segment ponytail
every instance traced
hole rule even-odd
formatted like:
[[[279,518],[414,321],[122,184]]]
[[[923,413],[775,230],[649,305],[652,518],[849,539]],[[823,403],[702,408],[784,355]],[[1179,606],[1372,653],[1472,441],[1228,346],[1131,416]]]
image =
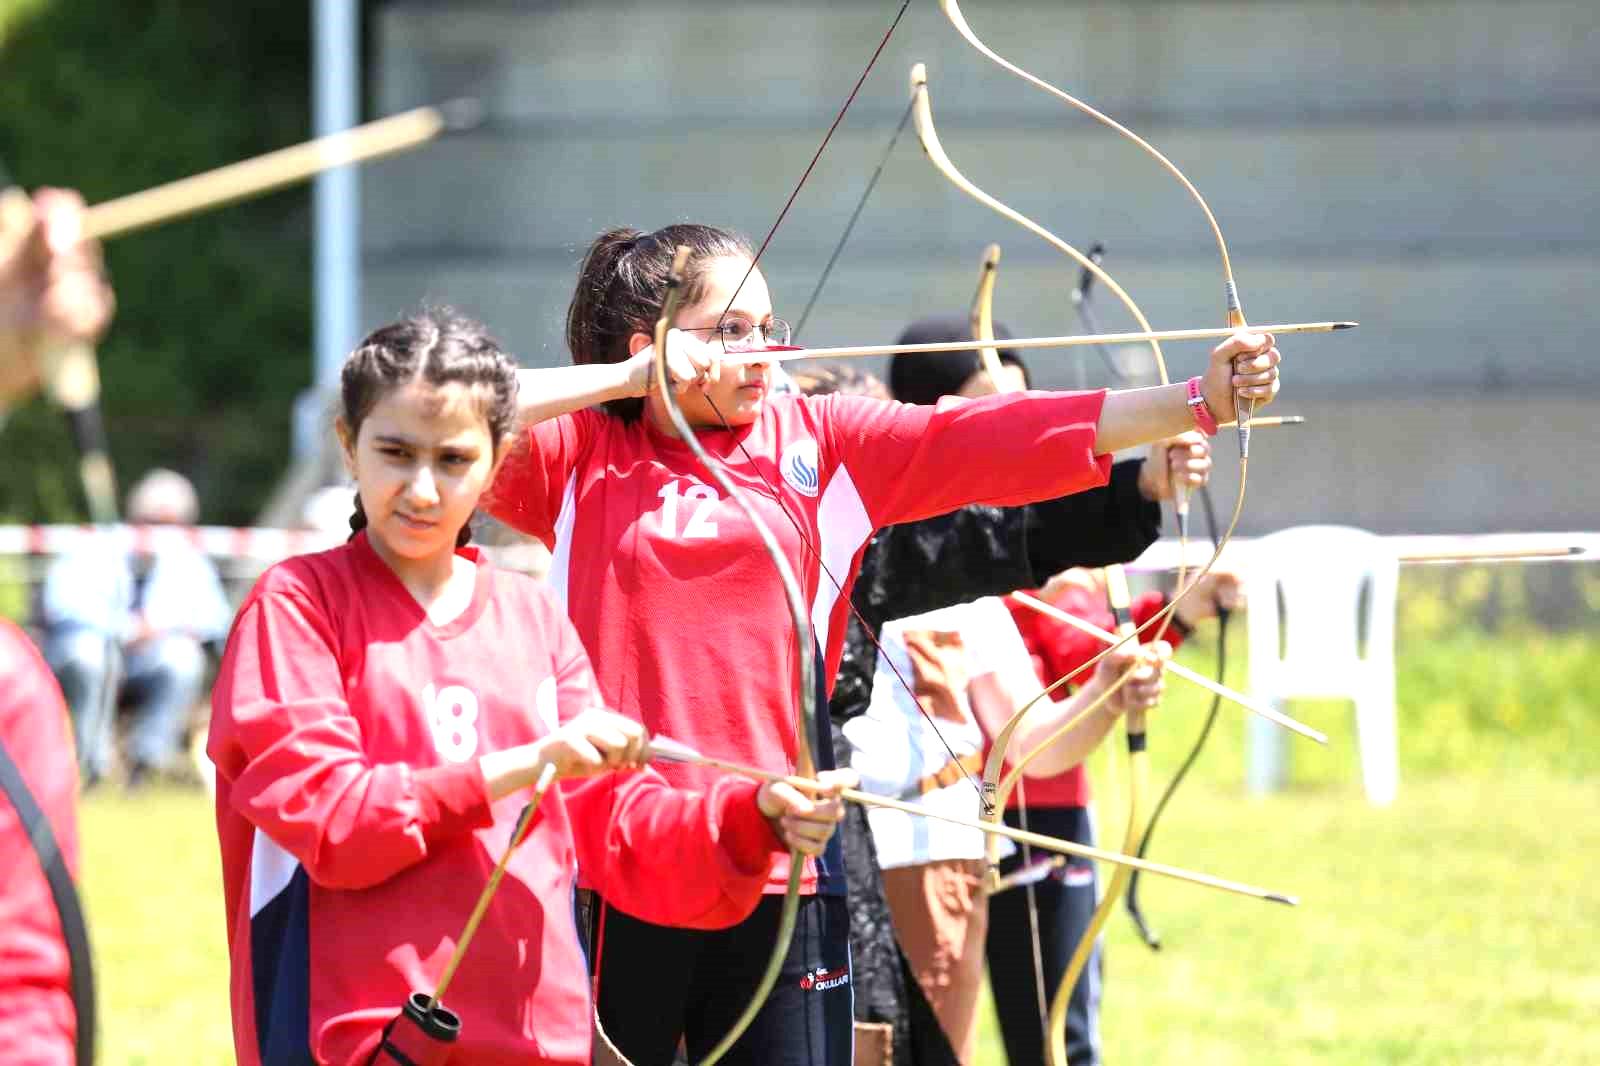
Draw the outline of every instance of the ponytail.
[[[676,247],[689,246],[693,253],[685,280],[684,301],[691,304],[704,296],[705,264],[713,258],[732,256],[754,259],[754,252],[744,237],[715,227],[698,224],[673,224],[651,233],[627,227],[614,228],[599,235],[586,252],[566,318],[567,343],[574,365],[624,362],[629,358],[628,343],[634,333],[651,333],[663,301]],[[607,401],[603,406],[612,415],[628,422],[641,417],[644,401],[640,397]]]

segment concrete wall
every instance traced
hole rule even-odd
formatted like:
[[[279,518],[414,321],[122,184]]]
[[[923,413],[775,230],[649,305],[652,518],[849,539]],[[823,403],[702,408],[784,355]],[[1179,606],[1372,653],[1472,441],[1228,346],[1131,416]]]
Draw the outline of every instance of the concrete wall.
[[[1173,157],[1208,198],[1229,241],[1246,309],[1254,321],[1359,318],[1359,332],[1284,342],[1292,362],[1279,409],[1313,416],[1313,427],[1258,433],[1243,529],[1255,533],[1302,521],[1344,521],[1394,533],[1595,527],[1600,491],[1576,461],[1593,441],[1599,388],[1586,343],[1600,286],[1600,10],[1592,3],[1140,2],[1085,4],[968,1],[967,17],[996,50],[1128,123]],[[364,171],[365,319],[376,323],[427,297],[485,317],[530,365],[565,362],[560,326],[581,250],[600,228],[694,219],[728,224],[759,237],[769,226],[898,5],[890,2],[658,3],[392,3],[378,16],[373,91],[379,113],[463,93],[481,96],[494,118],[482,130]],[[1175,181],[1125,141],[996,68],[961,41],[930,0],[918,0],[903,22],[763,262],[782,315],[797,316],[904,108],[909,65],[926,60],[935,118],[948,153],[973,181],[1079,246],[1105,241],[1108,266],[1158,326],[1213,325],[1221,316],[1217,252],[1199,211]],[[803,338],[810,344],[882,342],[927,308],[965,308],[985,242],[1004,245],[996,313],[1021,333],[1077,331],[1065,294],[1078,273],[1042,242],[957,193],[927,163],[906,131]],[[1078,355],[1037,353],[1030,361],[1042,383],[1068,385],[1102,376]],[[1174,375],[1196,372],[1204,347],[1169,347]],[[1120,329],[1130,321],[1099,292],[1101,325]]]

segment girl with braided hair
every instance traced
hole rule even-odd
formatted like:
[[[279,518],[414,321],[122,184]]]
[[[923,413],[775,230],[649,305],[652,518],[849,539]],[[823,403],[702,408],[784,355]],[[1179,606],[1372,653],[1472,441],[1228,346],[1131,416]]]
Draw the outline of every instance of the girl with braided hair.
[[[739,921],[757,904],[775,854],[819,851],[840,815],[836,798],[805,799],[789,787],[719,779],[700,792],[679,791],[650,770],[618,778],[644,763],[646,735],[638,724],[604,709],[583,645],[543,588],[524,576],[495,570],[469,541],[468,522],[505,453],[517,412],[516,366],[479,325],[440,311],[389,324],[368,336],[344,364],[338,433],[358,494],[351,540],[336,549],[286,560],[260,578],[236,619],[216,682],[208,751],[217,768],[216,809],[224,872],[236,1054],[241,1064],[369,1062],[398,1003],[435,991],[476,898],[503,853],[531,787],[548,766],[571,785],[545,794],[449,990],[462,1030],[452,1054],[470,1063],[587,1064],[592,1030],[588,983],[571,909],[574,869],[650,919],[712,929]]]

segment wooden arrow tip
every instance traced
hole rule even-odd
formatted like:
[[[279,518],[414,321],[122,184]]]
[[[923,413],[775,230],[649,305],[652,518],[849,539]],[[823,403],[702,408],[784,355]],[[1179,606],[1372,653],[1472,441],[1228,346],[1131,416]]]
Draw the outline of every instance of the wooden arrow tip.
[[[1357,328],[1359,322],[1349,321],[1344,322],[1335,322],[1332,328],[1337,331]]]
[[[1262,898],[1268,901],[1278,903],[1289,906],[1299,906],[1298,898],[1278,893],[1269,892],[1264,894]]]

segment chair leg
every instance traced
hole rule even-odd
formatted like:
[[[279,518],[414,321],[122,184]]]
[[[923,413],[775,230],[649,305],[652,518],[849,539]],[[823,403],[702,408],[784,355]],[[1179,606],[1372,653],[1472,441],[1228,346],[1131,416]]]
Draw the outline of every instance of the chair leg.
[[[1250,716],[1248,723],[1247,746],[1247,790],[1254,795],[1282,790],[1287,780],[1287,749],[1285,733],[1280,727],[1258,716]],[[1271,697],[1268,701],[1275,710],[1284,711],[1287,700]]]
[[[1356,698],[1355,703],[1358,743],[1364,788],[1370,804],[1381,807],[1391,805],[1396,798],[1398,786],[1398,744],[1395,702],[1392,687],[1380,685]]]

